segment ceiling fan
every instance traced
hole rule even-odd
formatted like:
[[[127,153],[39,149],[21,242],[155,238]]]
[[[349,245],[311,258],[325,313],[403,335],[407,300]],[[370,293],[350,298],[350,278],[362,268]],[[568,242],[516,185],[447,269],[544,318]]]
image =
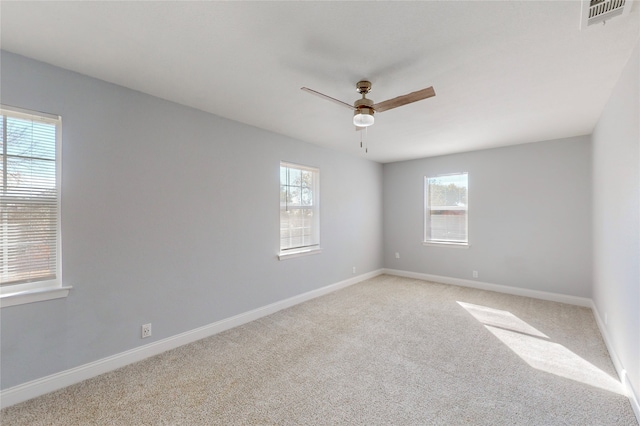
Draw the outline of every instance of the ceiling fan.
[[[434,87],[430,87],[374,104],[371,99],[365,97],[371,90],[371,82],[364,80],[356,83],[356,89],[363,97],[355,101],[353,106],[347,103],[306,87],[301,87],[302,90],[338,104],[346,107],[354,111],[353,123],[356,127],[356,130],[360,130],[374,124],[374,113],[381,112],[435,96]]]

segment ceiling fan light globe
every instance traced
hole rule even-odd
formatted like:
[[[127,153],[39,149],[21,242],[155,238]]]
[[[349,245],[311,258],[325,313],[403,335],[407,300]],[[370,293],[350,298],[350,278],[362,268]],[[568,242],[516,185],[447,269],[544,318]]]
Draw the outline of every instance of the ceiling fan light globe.
[[[373,115],[371,114],[359,112],[360,113],[355,114],[353,120],[353,124],[358,127],[367,127],[373,125],[375,120]]]

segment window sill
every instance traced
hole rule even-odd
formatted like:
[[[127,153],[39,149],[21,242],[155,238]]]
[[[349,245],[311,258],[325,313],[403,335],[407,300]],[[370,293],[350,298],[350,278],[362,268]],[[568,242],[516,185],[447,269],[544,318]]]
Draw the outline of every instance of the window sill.
[[[471,245],[467,243],[443,242],[427,241],[424,241],[423,244],[424,246],[443,247],[460,248],[464,249],[468,249]]]
[[[322,249],[320,248],[314,248],[312,249],[306,249],[304,250],[291,252],[281,253],[278,254],[278,259],[282,261],[282,260],[286,260],[304,256],[313,255],[321,253]]]
[[[2,308],[30,303],[63,298],[67,297],[73,286],[65,286],[63,287],[56,287],[27,290],[4,293],[0,295],[0,307]]]

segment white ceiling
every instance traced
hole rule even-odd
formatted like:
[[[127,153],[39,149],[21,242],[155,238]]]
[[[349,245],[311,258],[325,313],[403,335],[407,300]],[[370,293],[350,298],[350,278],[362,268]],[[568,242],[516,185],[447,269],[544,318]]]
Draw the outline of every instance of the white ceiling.
[[[633,4],[631,15],[580,31],[581,1],[277,2],[0,2],[1,45],[3,49],[294,138],[382,162],[386,162],[573,136],[591,133],[639,36],[639,4]],[[360,133],[353,130],[351,111],[300,90],[303,85],[352,104],[358,97],[354,84],[362,78],[374,83],[369,97],[378,102],[433,85],[437,96],[376,115],[376,123],[367,133],[368,155],[359,147]]]

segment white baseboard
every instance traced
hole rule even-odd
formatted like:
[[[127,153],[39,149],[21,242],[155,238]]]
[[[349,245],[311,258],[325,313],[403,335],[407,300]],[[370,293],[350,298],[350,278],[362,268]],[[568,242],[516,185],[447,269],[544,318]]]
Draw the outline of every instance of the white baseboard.
[[[344,288],[365,280],[382,274],[382,270],[378,270],[360,275],[265,306],[201,327],[92,362],[0,391],[0,407],[4,408],[51,392],[147,358],[178,347],[216,334],[266,316],[287,308]]]
[[[381,274],[386,274],[466,287],[474,288],[565,303],[592,308],[598,325],[615,367],[626,390],[634,412],[640,423],[640,410],[639,399],[630,384],[624,369],[610,343],[610,339],[598,312],[591,299],[518,288],[449,277],[389,269],[381,269],[364,274],[259,308],[192,330],[83,365],[39,379],[0,391],[0,407],[4,408],[51,392],[161,353],[247,323],[287,308],[341,289]]]
[[[624,387],[625,392],[629,399],[635,415],[640,424],[640,400],[639,396],[635,391],[629,380],[626,370],[620,360],[611,342],[609,334],[606,327],[594,302],[592,301],[591,307],[595,317],[596,321],[617,373],[621,382]]]
[[[592,307],[591,299],[580,297],[541,291],[507,286],[482,282],[478,281],[421,273],[412,272],[392,269],[383,269],[384,274],[392,275],[440,283],[473,288],[490,291],[551,301],[569,304],[586,307]]]

